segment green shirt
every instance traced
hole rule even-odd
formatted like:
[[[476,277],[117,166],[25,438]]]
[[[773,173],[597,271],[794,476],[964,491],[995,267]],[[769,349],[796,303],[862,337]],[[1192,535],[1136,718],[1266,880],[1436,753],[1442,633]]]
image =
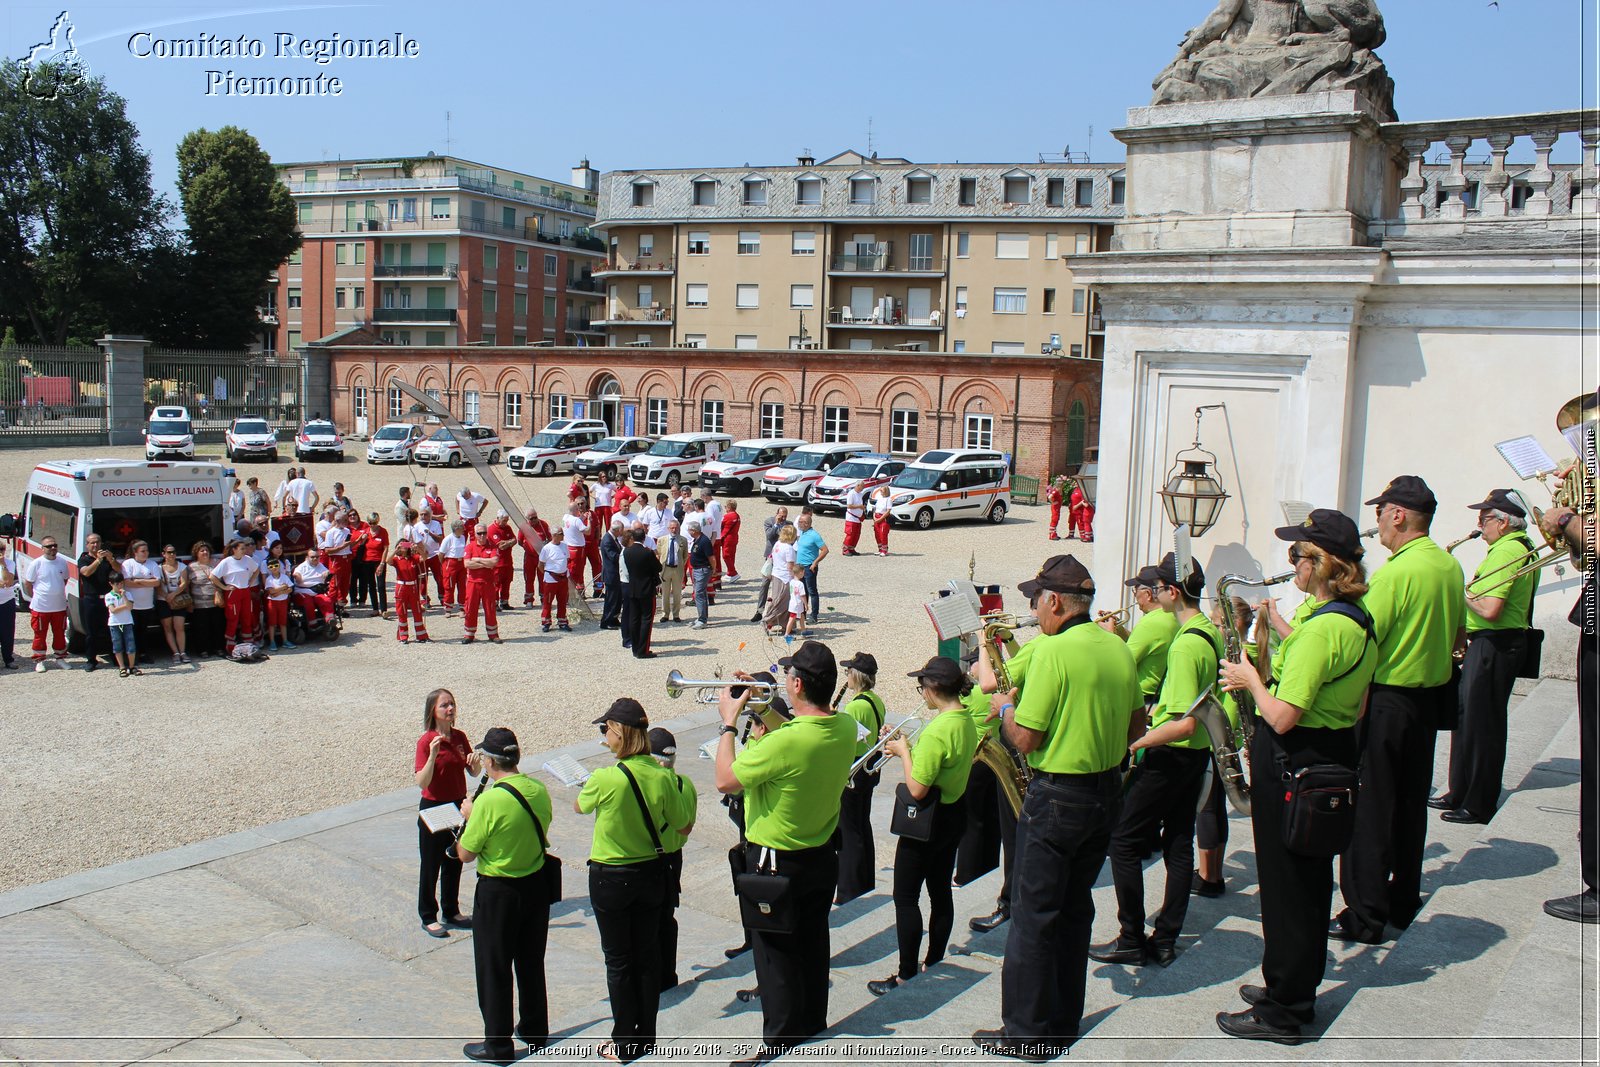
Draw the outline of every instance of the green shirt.
[[[886,711],[882,698],[874,691],[868,690],[859,694],[848,702],[842,710],[865,729],[865,735],[857,734],[862,738],[857,742],[855,754],[856,758],[863,756],[876,744],[885,721]]]
[[[732,772],[744,788],[746,837],[752,844],[788,851],[820,847],[830,839],[838,823],[841,797],[856,750],[856,720],[843,714],[818,715],[799,715],[767,735],[758,746],[746,747],[732,763]]]
[[[921,784],[939,788],[941,804],[953,803],[964,795],[978,742],[978,733],[970,715],[959,709],[940,713],[924,726],[912,749],[912,777]]]
[[[1319,608],[1325,603],[1308,596],[1301,601],[1289,620],[1291,634]],[[1273,678],[1281,678],[1284,653],[1287,637],[1280,638],[1272,654],[1271,661],[1271,671]],[[1276,630],[1266,623],[1271,630],[1276,634]]]
[[[1175,616],[1163,610],[1154,610],[1143,614],[1130,633],[1127,644],[1134,657],[1138,674],[1140,689],[1147,701],[1159,693],[1167,667],[1166,662],[1169,646],[1177,628]]]
[[[1508,580],[1519,564],[1533,558],[1534,552],[1525,536],[1505,534],[1491,545],[1483,562],[1477,570],[1473,581],[1466,589],[1471,596],[1485,596],[1506,601],[1499,615],[1494,621],[1486,620],[1474,612],[1466,612],[1466,629],[1468,633],[1490,630],[1524,629],[1528,626],[1531,603],[1539,578],[1537,571],[1512,581]],[[1497,568],[1504,568],[1492,577],[1480,580],[1477,575],[1488,575]]]
[[[1028,665],[1028,682],[1012,715],[1017,725],[1045,733],[1040,747],[1027,756],[1031,765],[1042,772],[1082,774],[1099,773],[1116,766],[1127,751],[1129,723],[1133,710],[1144,703],[1132,652],[1125,642],[1082,617],[1057,635],[1029,643],[1039,645]]]
[[[1223,654],[1221,635],[1217,628],[1205,615],[1198,613],[1178,628],[1168,652],[1166,675],[1150,723],[1152,729],[1168,721],[1183,717],[1200,693],[1217,682],[1219,662]],[[1207,749],[1211,747],[1211,740],[1204,726],[1197,724],[1194,735],[1167,743],[1174,748]]]
[[[460,839],[461,847],[477,855],[476,869],[479,876],[517,878],[537,872],[544,865],[544,854],[536,829],[521,804],[497,784],[485,790],[472,806],[469,819]],[[552,813],[551,798],[543,784],[519,772],[501,779],[525,798],[548,835]]]
[[[1436,687],[1449,682],[1452,670],[1452,649],[1465,617],[1464,582],[1460,564],[1426,535],[1402,544],[1373,575],[1362,603],[1371,615],[1378,640],[1379,661],[1374,680],[1380,684],[1410,688]]]
[[[660,836],[663,829],[687,826],[693,820],[694,807],[676,787],[673,775],[646,752],[595,771],[584,784],[577,799],[578,811],[597,815],[589,861],[604,864],[630,864],[654,859],[657,855],[645,819],[629,783],[619,766],[626,765],[636,779]]]
[[[668,775],[674,780],[675,787],[686,803],[689,813],[689,822],[665,827],[659,831],[662,844],[668,853],[681,851],[689,835],[679,832],[681,827],[691,826],[697,818],[698,794],[693,782],[685,776],[675,771],[667,770]]]
[[[1360,716],[1366,692],[1376,669],[1379,652],[1362,627],[1351,619],[1329,612],[1301,623],[1283,642],[1283,674],[1273,688],[1278,698],[1304,710],[1298,725],[1315,728],[1341,728],[1353,726]]]

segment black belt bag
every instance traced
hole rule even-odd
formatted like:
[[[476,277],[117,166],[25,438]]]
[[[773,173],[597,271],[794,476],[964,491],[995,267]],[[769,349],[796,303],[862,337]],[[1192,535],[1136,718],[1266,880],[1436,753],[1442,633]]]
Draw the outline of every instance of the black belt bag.
[[[933,836],[935,819],[940,799],[940,790],[936,787],[930,787],[927,795],[920,801],[912,797],[906,784],[902,782],[896,785],[890,828],[892,834],[915,841],[928,842]]]
[[[1526,679],[1536,679],[1540,677],[1542,650],[1545,635],[1544,630],[1530,627],[1524,631],[1524,646],[1515,677]]]
[[[1285,798],[1282,828],[1284,846],[1291,852],[1305,857],[1323,859],[1331,858],[1345,851],[1353,839],[1359,776],[1354,769],[1336,763],[1318,763],[1296,770],[1289,770],[1286,761],[1281,761]]]
[[[736,877],[736,889],[739,899],[742,923],[746,929],[774,933],[792,933],[796,924],[790,877],[777,874],[777,858],[773,850],[762,846],[751,846],[759,849],[757,868],[755,872],[740,873]]]

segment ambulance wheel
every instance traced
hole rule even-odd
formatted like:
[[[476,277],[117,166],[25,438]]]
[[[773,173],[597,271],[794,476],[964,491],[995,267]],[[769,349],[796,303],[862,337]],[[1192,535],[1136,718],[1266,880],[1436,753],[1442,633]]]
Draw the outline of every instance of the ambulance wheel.
[[[920,530],[927,530],[931,528],[933,524],[934,518],[933,512],[931,508],[925,507],[918,511],[915,517],[915,525]]]

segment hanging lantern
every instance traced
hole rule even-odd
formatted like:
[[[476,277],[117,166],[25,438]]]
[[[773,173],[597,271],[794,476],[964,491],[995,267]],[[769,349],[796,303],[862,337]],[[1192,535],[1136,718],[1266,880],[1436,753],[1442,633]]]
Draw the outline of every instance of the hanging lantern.
[[[1197,408],[1195,440],[1190,447],[1176,454],[1165,485],[1159,494],[1168,520],[1174,527],[1187,527],[1192,537],[1200,537],[1216,524],[1228,495],[1212,472],[1218,456],[1200,447],[1199,424],[1203,408]]]

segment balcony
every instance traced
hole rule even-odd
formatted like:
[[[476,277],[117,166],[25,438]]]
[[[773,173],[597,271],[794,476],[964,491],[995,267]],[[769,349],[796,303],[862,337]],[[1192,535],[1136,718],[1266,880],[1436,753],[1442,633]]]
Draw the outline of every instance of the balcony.
[[[596,214],[595,206],[564,197],[551,196],[459,175],[415,178],[350,179],[306,182],[285,181],[292,195],[325,194],[361,192],[366,193],[456,189],[485,194],[499,198],[570,213],[593,219]]]
[[[631,308],[618,306],[609,309],[594,321],[608,325],[632,324],[650,326],[671,326],[674,320],[673,308],[657,306],[649,308]]]
[[[834,329],[900,330],[910,329],[938,331],[941,327],[941,314],[937,311],[930,312],[927,316],[908,316],[903,307],[897,307],[886,313],[876,306],[866,315],[857,315],[851,307],[829,308],[827,328]]]
[[[597,254],[604,254],[605,246],[600,240],[585,233],[564,236],[539,230],[535,219],[530,218],[522,225],[507,226],[486,218],[425,214],[409,219],[366,219],[316,218],[297,222],[301,234],[328,234],[378,232],[398,234],[423,233],[453,234],[459,232],[479,233],[494,237],[537,242]]]
[[[637,261],[621,259],[605,262],[596,266],[593,275],[597,278],[622,274],[634,276],[670,276],[675,272],[674,261],[670,258],[658,258],[646,256]]]
[[[565,321],[565,328],[567,332],[597,333],[603,333],[599,323],[591,320],[569,315]]]
[[[569,293],[584,293],[603,294],[606,287],[592,276],[568,280],[565,287]]]
[[[933,255],[914,255],[896,263],[893,242],[864,243],[848,242],[844,245],[844,253],[831,257],[829,272],[833,276],[867,274],[895,273],[907,276],[940,276],[944,273],[940,261]]]
[[[458,271],[458,263],[447,264],[379,264],[374,267],[374,278],[456,278]]]
[[[277,325],[279,320],[276,306],[257,307],[258,318],[260,322],[266,325]]]
[[[375,322],[386,323],[431,323],[454,324],[457,319],[457,308],[397,308],[381,307],[373,310],[373,318]]]

